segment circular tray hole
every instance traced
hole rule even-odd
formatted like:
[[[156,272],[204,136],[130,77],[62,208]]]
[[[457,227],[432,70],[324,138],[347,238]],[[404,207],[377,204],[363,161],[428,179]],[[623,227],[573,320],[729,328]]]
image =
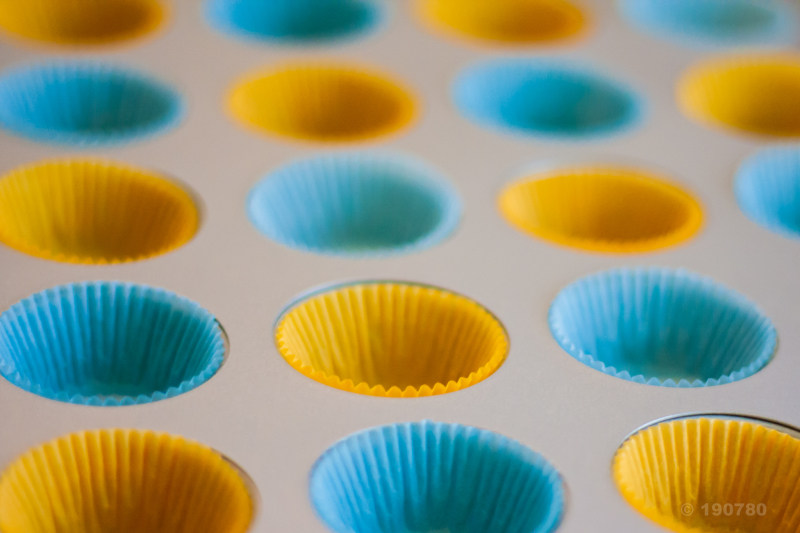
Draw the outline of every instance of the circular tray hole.
[[[631,253],[658,250],[687,240],[697,232],[702,222],[702,211],[698,202],[687,192],[649,173],[635,169],[619,167],[588,166],[584,167],[570,167],[537,173],[506,187],[500,194],[498,202],[501,213],[511,225],[524,232],[556,243],[584,250],[617,253]]]
[[[250,527],[255,505],[248,488],[253,484],[246,475],[216,451],[178,436],[141,430],[103,429],[70,434],[29,450],[9,466],[0,477],[0,527],[7,533],[50,533],[54,531],[85,533],[100,531],[146,531],[152,533],[184,533],[201,531],[211,533],[244,533]]]
[[[278,242],[297,249],[326,254],[362,256],[412,252],[433,246],[449,235],[456,227],[460,218],[461,204],[456,191],[434,171],[416,160],[391,154],[348,153],[313,157],[292,163],[271,173],[252,189],[247,203],[249,218],[259,231]]]
[[[508,337],[501,323],[483,307],[468,298],[439,288],[403,282],[367,281],[324,288],[300,297],[281,314],[275,327],[275,338],[279,353],[298,371],[319,382],[345,391],[376,396],[413,397],[449,393],[471,386],[487,378],[504,363],[509,349]]]
[[[202,385],[216,373],[224,360],[227,339],[214,316],[194,302],[162,289],[120,282],[86,282],[55,287],[33,295],[15,304],[0,316],[0,374],[16,386],[44,397],[71,403],[113,406],[146,403],[176,396]]]
[[[311,472],[310,497],[317,514],[331,530],[340,533],[355,531],[448,531],[454,533],[482,532],[493,533],[550,533],[556,529],[563,514],[565,497],[563,484],[556,469],[540,455],[522,444],[499,434],[463,425],[425,421],[377,427],[353,434],[335,444],[322,455]]]
[[[325,65],[298,65],[272,71],[254,73],[234,87],[229,100],[230,111],[237,120],[260,131],[283,137],[316,142],[350,142],[377,139],[396,132],[409,125],[415,115],[414,99],[404,87],[382,74],[349,67]]]
[[[776,346],[776,332],[770,320],[752,303],[739,294],[711,280],[687,271],[663,268],[633,269],[624,268],[591,275],[576,281],[562,290],[551,305],[549,319],[551,332],[562,348],[584,364],[615,377],[651,385],[694,387],[717,385],[744,379],[759,371],[770,361]]]

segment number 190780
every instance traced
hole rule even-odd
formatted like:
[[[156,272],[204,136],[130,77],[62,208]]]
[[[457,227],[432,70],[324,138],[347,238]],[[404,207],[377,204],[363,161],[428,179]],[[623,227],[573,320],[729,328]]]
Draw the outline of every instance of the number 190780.
[[[729,516],[764,516],[768,513],[766,504],[762,503],[757,504],[751,503],[746,504],[742,503],[727,503],[723,504],[717,503],[712,504],[706,503],[700,507],[706,516],[718,516],[722,515]]]

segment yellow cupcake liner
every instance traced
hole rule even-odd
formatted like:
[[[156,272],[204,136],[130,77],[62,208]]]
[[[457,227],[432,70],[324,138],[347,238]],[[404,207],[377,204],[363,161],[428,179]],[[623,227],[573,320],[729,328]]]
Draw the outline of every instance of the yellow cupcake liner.
[[[800,440],[791,434],[766,422],[741,418],[708,415],[710,417],[689,417],[662,422],[639,431],[624,442],[614,458],[613,473],[617,486],[627,501],[639,512],[668,529],[683,533],[797,533],[800,529]]]
[[[486,42],[517,45],[524,44],[542,44],[571,38],[583,33],[588,23],[585,13],[577,6],[565,0],[417,0],[417,10],[421,19],[434,29],[445,33]]]
[[[66,46],[101,45],[133,39],[151,32],[160,26],[166,16],[166,11],[160,0],[0,0],[0,28],[16,37]]]
[[[507,334],[498,319],[477,303],[465,297],[439,288],[400,282],[364,282],[330,288],[310,295],[287,309],[278,320],[275,332],[276,345],[283,358],[297,370],[316,381],[347,392],[384,397],[418,397],[450,393],[473,385],[487,378],[501,366],[507,357],[509,346]]]
[[[540,172],[507,186],[498,196],[498,207],[502,215],[510,225],[526,233],[559,244],[583,250],[612,253],[631,253],[652,251],[668,247],[687,240],[698,231],[702,223],[702,210],[698,201],[686,191],[648,172],[632,168],[608,166],[581,166]]]
[[[800,137],[800,54],[765,56],[738,56],[704,62],[687,70],[678,83],[677,92],[678,103],[688,117],[699,122],[762,135],[781,137]]]
[[[415,117],[415,99],[402,84],[380,73],[354,67],[337,65],[308,64],[289,66],[275,70],[252,73],[233,88],[228,101],[229,110],[233,117],[244,124],[259,131],[291,139],[329,143],[373,140],[395,133],[409,125]]]
[[[115,163],[95,160],[71,159],[42,162],[18,168],[0,178],[0,241],[17,250],[37,257],[69,263],[100,264],[134,261],[162,254],[181,246],[190,240],[198,229],[199,215],[193,199],[186,190],[155,173]]]
[[[249,528],[254,512],[254,504],[245,475],[214,450],[178,436],[139,430],[109,429],[70,434],[28,451],[11,464],[0,477],[0,529],[6,533],[164,533],[243,533]]]

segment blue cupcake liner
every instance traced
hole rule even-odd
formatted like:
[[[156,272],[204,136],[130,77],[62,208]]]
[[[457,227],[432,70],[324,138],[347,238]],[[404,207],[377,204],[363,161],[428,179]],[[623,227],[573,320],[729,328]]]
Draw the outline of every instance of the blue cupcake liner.
[[[768,364],[776,348],[777,336],[774,326],[761,310],[743,296],[709,279],[683,269],[653,268],[623,268],[590,275],[571,284],[562,290],[552,303],[549,314],[549,324],[553,336],[562,348],[585,365],[612,376],[642,384],[673,387],[699,387],[726,384],[751,376]]]
[[[564,512],[565,498],[563,484],[557,470],[539,454],[518,442],[496,433],[472,427],[427,421],[388,425],[357,432],[336,443],[318,459],[310,474],[310,499],[317,516],[336,533],[367,532],[400,533],[411,531],[449,531],[453,533],[549,533],[557,528]]]
[[[624,18],[632,25],[641,31],[689,46],[710,46],[715,47],[757,45],[787,45],[794,41],[797,33],[797,12],[787,1],[775,0],[618,0],[619,8]]]
[[[254,226],[262,233],[273,240],[291,248],[321,254],[358,257],[380,257],[417,251],[434,246],[450,235],[458,225],[461,215],[461,203],[456,190],[432,169],[415,159],[397,154],[368,152],[351,152],[318,156],[293,162],[271,173],[253,187],[247,199],[247,213]]]
[[[361,37],[374,31],[383,20],[385,7],[383,0],[206,0],[204,9],[206,19],[213,28],[229,36],[251,40],[284,43],[288,44],[323,43]]]
[[[626,85],[589,70],[572,65],[532,59],[500,59],[483,62],[469,67],[460,73],[452,87],[452,99],[463,116],[480,125],[515,133],[565,139],[582,139],[621,132],[638,123],[643,113],[643,101]]]
[[[150,136],[176,126],[183,118],[186,106],[182,98],[172,87],[136,71],[124,69],[101,63],[71,60],[23,66],[5,71],[0,77],[0,126],[13,134],[41,142],[86,147],[116,145]]]
[[[50,399],[77,404],[115,406],[149,403],[183,394],[203,384],[215,374],[223,362],[226,349],[226,339],[223,331],[213,315],[188,299],[158,288],[121,282],[85,282],[54,287],[35,294],[13,305],[0,316],[0,374],[13,384],[25,390]]]
[[[734,190],[739,207],[750,220],[773,232],[795,239],[800,239],[800,146],[791,146],[762,149],[745,160],[740,166],[735,177]]]

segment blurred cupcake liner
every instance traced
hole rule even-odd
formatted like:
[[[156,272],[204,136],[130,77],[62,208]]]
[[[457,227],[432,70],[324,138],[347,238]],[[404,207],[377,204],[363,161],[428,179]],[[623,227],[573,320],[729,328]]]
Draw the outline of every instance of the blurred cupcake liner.
[[[261,132],[295,140],[332,143],[377,140],[407,127],[416,117],[415,99],[403,85],[381,73],[357,67],[325,63],[327,64],[294,64],[271,70],[254,72],[235,85],[229,97],[229,109],[233,117],[242,123]]]
[[[709,279],[687,271],[662,268],[610,270],[582,278],[561,291],[551,305],[549,319],[551,333],[562,348],[584,364],[612,376],[649,385],[696,387],[726,384],[749,377],[763,368],[770,360],[776,348],[776,332],[770,320],[755,305],[739,294]]]
[[[739,207],[748,218],[770,231],[795,239],[800,238],[800,146],[763,149],[743,162],[736,175],[734,189]]]
[[[141,139],[167,130],[175,126],[182,120],[185,110],[183,99],[172,87],[138,72],[89,61],[65,60],[57,62],[28,65],[7,70],[0,75],[0,126],[12,133],[35,141],[84,147],[114,145]]]
[[[383,0],[272,0],[267,2],[260,0],[205,0],[205,15],[210,25],[219,31],[235,37],[257,40],[282,42],[290,44],[319,43],[361,36],[372,31],[383,20],[385,7]]]
[[[715,126],[746,133],[772,137],[800,137],[800,54],[756,55],[750,54],[726,57],[698,63],[684,72],[677,85],[677,97],[679,106],[685,115],[696,122],[709,126]]]
[[[449,393],[469,387],[487,378],[501,366],[507,357],[509,346],[507,334],[499,320],[477,303],[462,296],[439,288],[403,282],[383,281],[365,281],[325,287],[300,296],[278,317],[275,329],[276,346],[286,361],[297,370],[316,381],[344,391],[383,397],[416,397]]]
[[[682,189],[647,172],[633,168],[596,165],[598,166],[566,167],[537,173],[509,185],[498,196],[498,205],[501,213],[509,224],[526,233],[560,244],[584,250],[613,253],[632,253],[652,251],[675,245],[692,237],[702,225],[702,210],[696,199]]]
[[[731,531],[753,533],[788,533],[800,530],[800,516],[797,512],[800,489],[800,443],[796,432],[762,420],[726,415],[698,415],[657,422],[635,433],[622,444],[614,458],[613,473],[618,488],[628,502],[640,513],[668,529],[680,532],[704,532]]]
[[[76,533],[95,531],[174,533],[206,532],[211,533],[243,533],[248,530],[254,513],[254,502],[248,488],[252,483],[247,476],[214,450],[181,437],[141,430],[104,429],[69,434],[28,451],[7,467],[0,478],[0,528],[7,533],[39,533],[49,531]]]
[[[20,167],[0,178],[0,242],[22,252],[41,258],[69,263],[104,264],[139,260],[162,254],[182,246],[195,235],[199,224],[199,215],[191,195],[181,187],[153,172],[112,162],[97,160],[72,159],[47,161]]]
[[[643,106],[638,96],[625,85],[578,66],[533,59],[494,59],[468,67],[458,76],[453,87],[453,98],[456,106],[465,117],[480,125],[525,134],[566,138],[584,138],[623,131],[638,122]]]
[[[540,455],[518,442],[496,433],[462,425],[423,421],[377,427],[353,434],[335,444],[322,455],[312,469],[310,479],[310,498],[317,515],[332,530],[338,533],[362,531],[381,531],[395,533],[407,531],[441,531],[497,533],[550,533],[556,529],[564,512],[564,488],[557,470]]]
[[[485,43],[519,45],[549,44],[572,38],[583,33],[587,24],[586,15],[576,5],[564,0],[416,0],[421,18],[435,29],[458,37],[477,40]]]
[[[318,253],[353,256],[381,256],[417,251],[436,245],[452,233],[460,221],[461,203],[456,190],[430,168],[415,159],[388,153],[358,152],[319,156],[294,162],[275,171],[258,183],[250,192],[247,203],[250,220],[259,231],[276,241],[292,248]]]
[[[13,384],[25,390],[50,399],[77,404],[115,406],[147,403],[177,396],[202,385],[216,373],[225,358],[226,340],[223,331],[213,315],[192,301],[161,289],[121,282],[85,282],[59,286],[37,293],[15,304],[0,316],[0,374]]]
[[[65,46],[79,46],[106,45],[136,38],[153,31],[161,25],[165,17],[165,7],[159,0],[26,0],[18,3],[12,0],[0,3],[0,28],[13,36],[36,41]]]
[[[642,31],[683,44],[693,46],[718,46],[787,45],[795,40],[797,11],[788,3],[778,0],[672,0],[668,2],[660,0],[619,0],[618,5],[623,16],[633,25]]]

